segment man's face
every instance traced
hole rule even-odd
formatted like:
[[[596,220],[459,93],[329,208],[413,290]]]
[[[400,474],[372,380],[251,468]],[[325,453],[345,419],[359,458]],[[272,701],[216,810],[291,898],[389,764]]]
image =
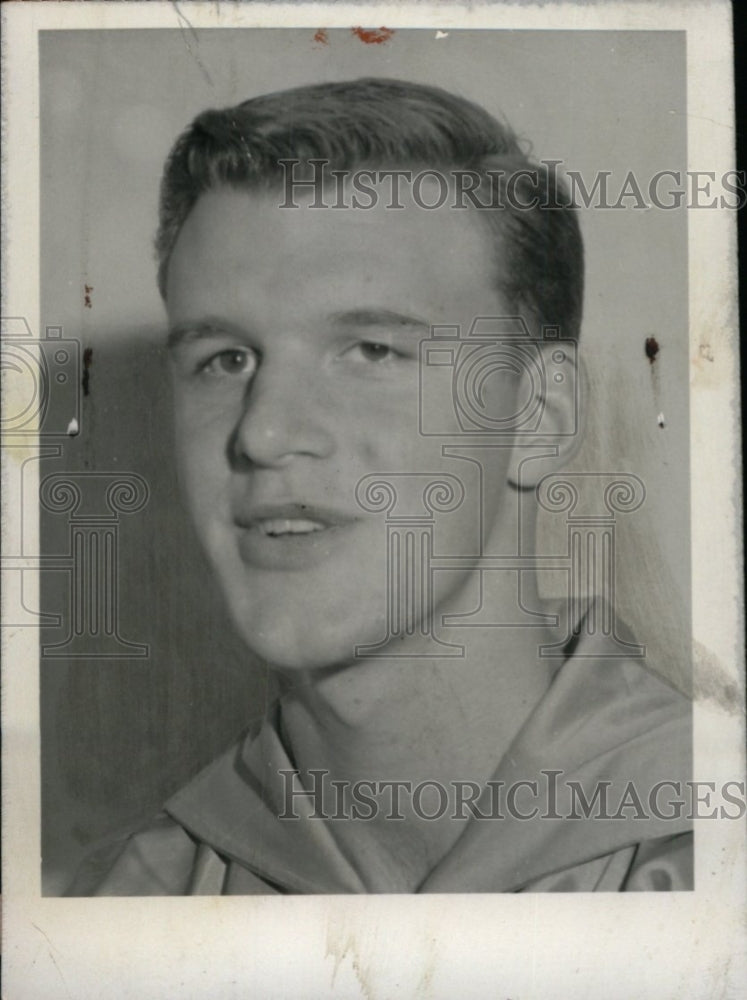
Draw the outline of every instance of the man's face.
[[[182,227],[169,266],[167,294],[175,386],[177,448],[180,472],[197,532],[218,577],[234,621],[251,650],[281,669],[340,665],[353,660],[355,645],[379,642],[386,633],[387,548],[385,516],[362,510],[355,498],[356,485],[366,474],[459,472],[465,465],[441,457],[442,440],[422,437],[418,429],[419,345],[434,324],[460,325],[466,331],[475,317],[506,313],[495,286],[495,251],[479,220],[466,211],[427,211],[412,204],[401,210],[279,209],[279,197],[224,188],[203,195]],[[465,501],[457,511],[443,516],[438,529],[439,549],[456,554],[475,553],[476,503]],[[432,602],[440,606],[465,582],[465,573],[438,573]],[[398,490],[422,490],[422,480],[400,476]],[[500,495],[485,515],[490,524],[500,509]],[[490,461],[507,464],[507,451],[495,450]],[[444,408],[453,407],[450,391],[444,390]]]

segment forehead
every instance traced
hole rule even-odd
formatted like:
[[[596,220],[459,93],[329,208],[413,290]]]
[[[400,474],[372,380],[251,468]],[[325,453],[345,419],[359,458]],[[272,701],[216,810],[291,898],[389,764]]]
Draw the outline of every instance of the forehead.
[[[173,250],[167,280],[167,302],[170,316],[209,305],[201,300],[218,299],[259,309],[270,302],[277,309],[322,307],[331,296],[337,301],[372,296],[378,301],[392,299],[440,314],[468,309],[496,308],[498,253],[488,229],[474,211],[447,207],[428,211],[404,195],[402,209],[392,209],[382,202],[370,208],[312,208],[313,195],[296,197],[297,207],[281,208],[282,192],[253,192],[225,187],[203,193],[185,222]]]

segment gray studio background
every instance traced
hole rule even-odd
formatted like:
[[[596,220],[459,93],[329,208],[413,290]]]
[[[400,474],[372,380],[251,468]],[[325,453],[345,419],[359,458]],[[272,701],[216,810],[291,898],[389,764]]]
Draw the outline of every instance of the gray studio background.
[[[451,32],[439,40],[434,30],[400,30],[386,44],[365,45],[348,30],[328,30],[326,44],[314,41],[314,30],[198,30],[44,32],[41,37],[41,326],[58,326],[92,352],[80,435],[66,443],[63,458],[45,464],[43,471],[135,471],[148,482],[151,496],[144,511],[121,519],[119,577],[120,632],[126,639],[150,645],[150,656],[137,660],[41,659],[44,891],[61,892],[88,843],[146,815],[264,711],[268,687],[263,665],[252,662],[233,633],[182,511],[172,461],[168,378],[162,348],[164,320],[156,286],[152,248],[160,168],[176,134],[201,110],[303,83],[379,74],[430,82],[477,100],[532,141],[535,157],[561,159],[590,183],[599,170],[613,170],[613,193],[631,169],[645,182],[657,171],[686,169],[684,34],[650,32]],[[689,673],[689,589],[687,238],[686,211],[590,210],[582,212],[587,256],[587,296],[582,342],[589,383],[586,442],[573,467],[582,471],[632,471],[646,483],[647,503],[620,528],[619,607],[655,666],[685,688]],[[68,599],[65,574],[47,572],[42,579],[42,611],[64,615]],[[45,516],[42,525],[45,553],[65,547],[65,518]],[[644,341],[654,335],[662,349],[654,366],[644,357]],[[59,641],[61,632],[45,628],[43,642]]]

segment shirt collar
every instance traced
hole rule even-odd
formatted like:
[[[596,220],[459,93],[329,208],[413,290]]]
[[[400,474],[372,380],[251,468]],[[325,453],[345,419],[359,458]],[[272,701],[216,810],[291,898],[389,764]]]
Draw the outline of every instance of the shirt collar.
[[[572,866],[643,840],[683,832],[689,825],[686,819],[657,818],[648,807],[650,793],[657,782],[686,781],[691,773],[691,703],[636,660],[597,656],[591,640],[580,639],[497,767],[493,779],[507,790],[517,782],[537,782],[536,814],[527,820],[506,812],[503,819],[469,819],[457,843],[420,886],[422,892],[510,891],[548,873]],[[334,836],[334,822],[312,817],[313,801],[300,784],[294,765],[280,737],[277,711],[255,738],[246,738],[216,760],[166,804],[166,810],[193,835],[285,891],[295,893],[358,893],[366,891],[352,860],[344,854]],[[617,816],[569,819],[571,782],[576,782],[588,801],[607,782],[608,810],[614,813],[627,789],[633,788],[648,812],[646,818],[635,818],[635,807]],[[281,818],[291,788],[297,818]],[[554,811],[545,793],[551,783],[555,789]],[[532,802],[517,796],[523,812],[531,812]],[[479,813],[490,816],[493,810],[478,800]]]

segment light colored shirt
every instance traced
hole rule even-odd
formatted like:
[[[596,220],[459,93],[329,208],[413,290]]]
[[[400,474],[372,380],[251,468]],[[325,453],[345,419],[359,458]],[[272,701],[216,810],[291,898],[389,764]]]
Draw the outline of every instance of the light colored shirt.
[[[691,704],[638,660],[595,656],[592,642],[581,639],[495,769],[494,784],[476,804],[480,814],[468,819],[455,845],[418,887],[417,892],[665,891],[693,889],[691,819],[677,801],[691,775]],[[288,807],[288,780],[281,772],[296,769],[280,737],[277,712],[255,737],[241,740],[168,801],[164,809],[146,828],[102,852],[84,865],[68,895],[229,895],[283,893],[365,893],[353,858],[342,852],[335,838],[335,823],[356,821],[313,818],[314,803],[293,798],[297,819],[281,818]],[[503,805],[496,810],[496,786],[505,791],[521,781],[513,814]]]

